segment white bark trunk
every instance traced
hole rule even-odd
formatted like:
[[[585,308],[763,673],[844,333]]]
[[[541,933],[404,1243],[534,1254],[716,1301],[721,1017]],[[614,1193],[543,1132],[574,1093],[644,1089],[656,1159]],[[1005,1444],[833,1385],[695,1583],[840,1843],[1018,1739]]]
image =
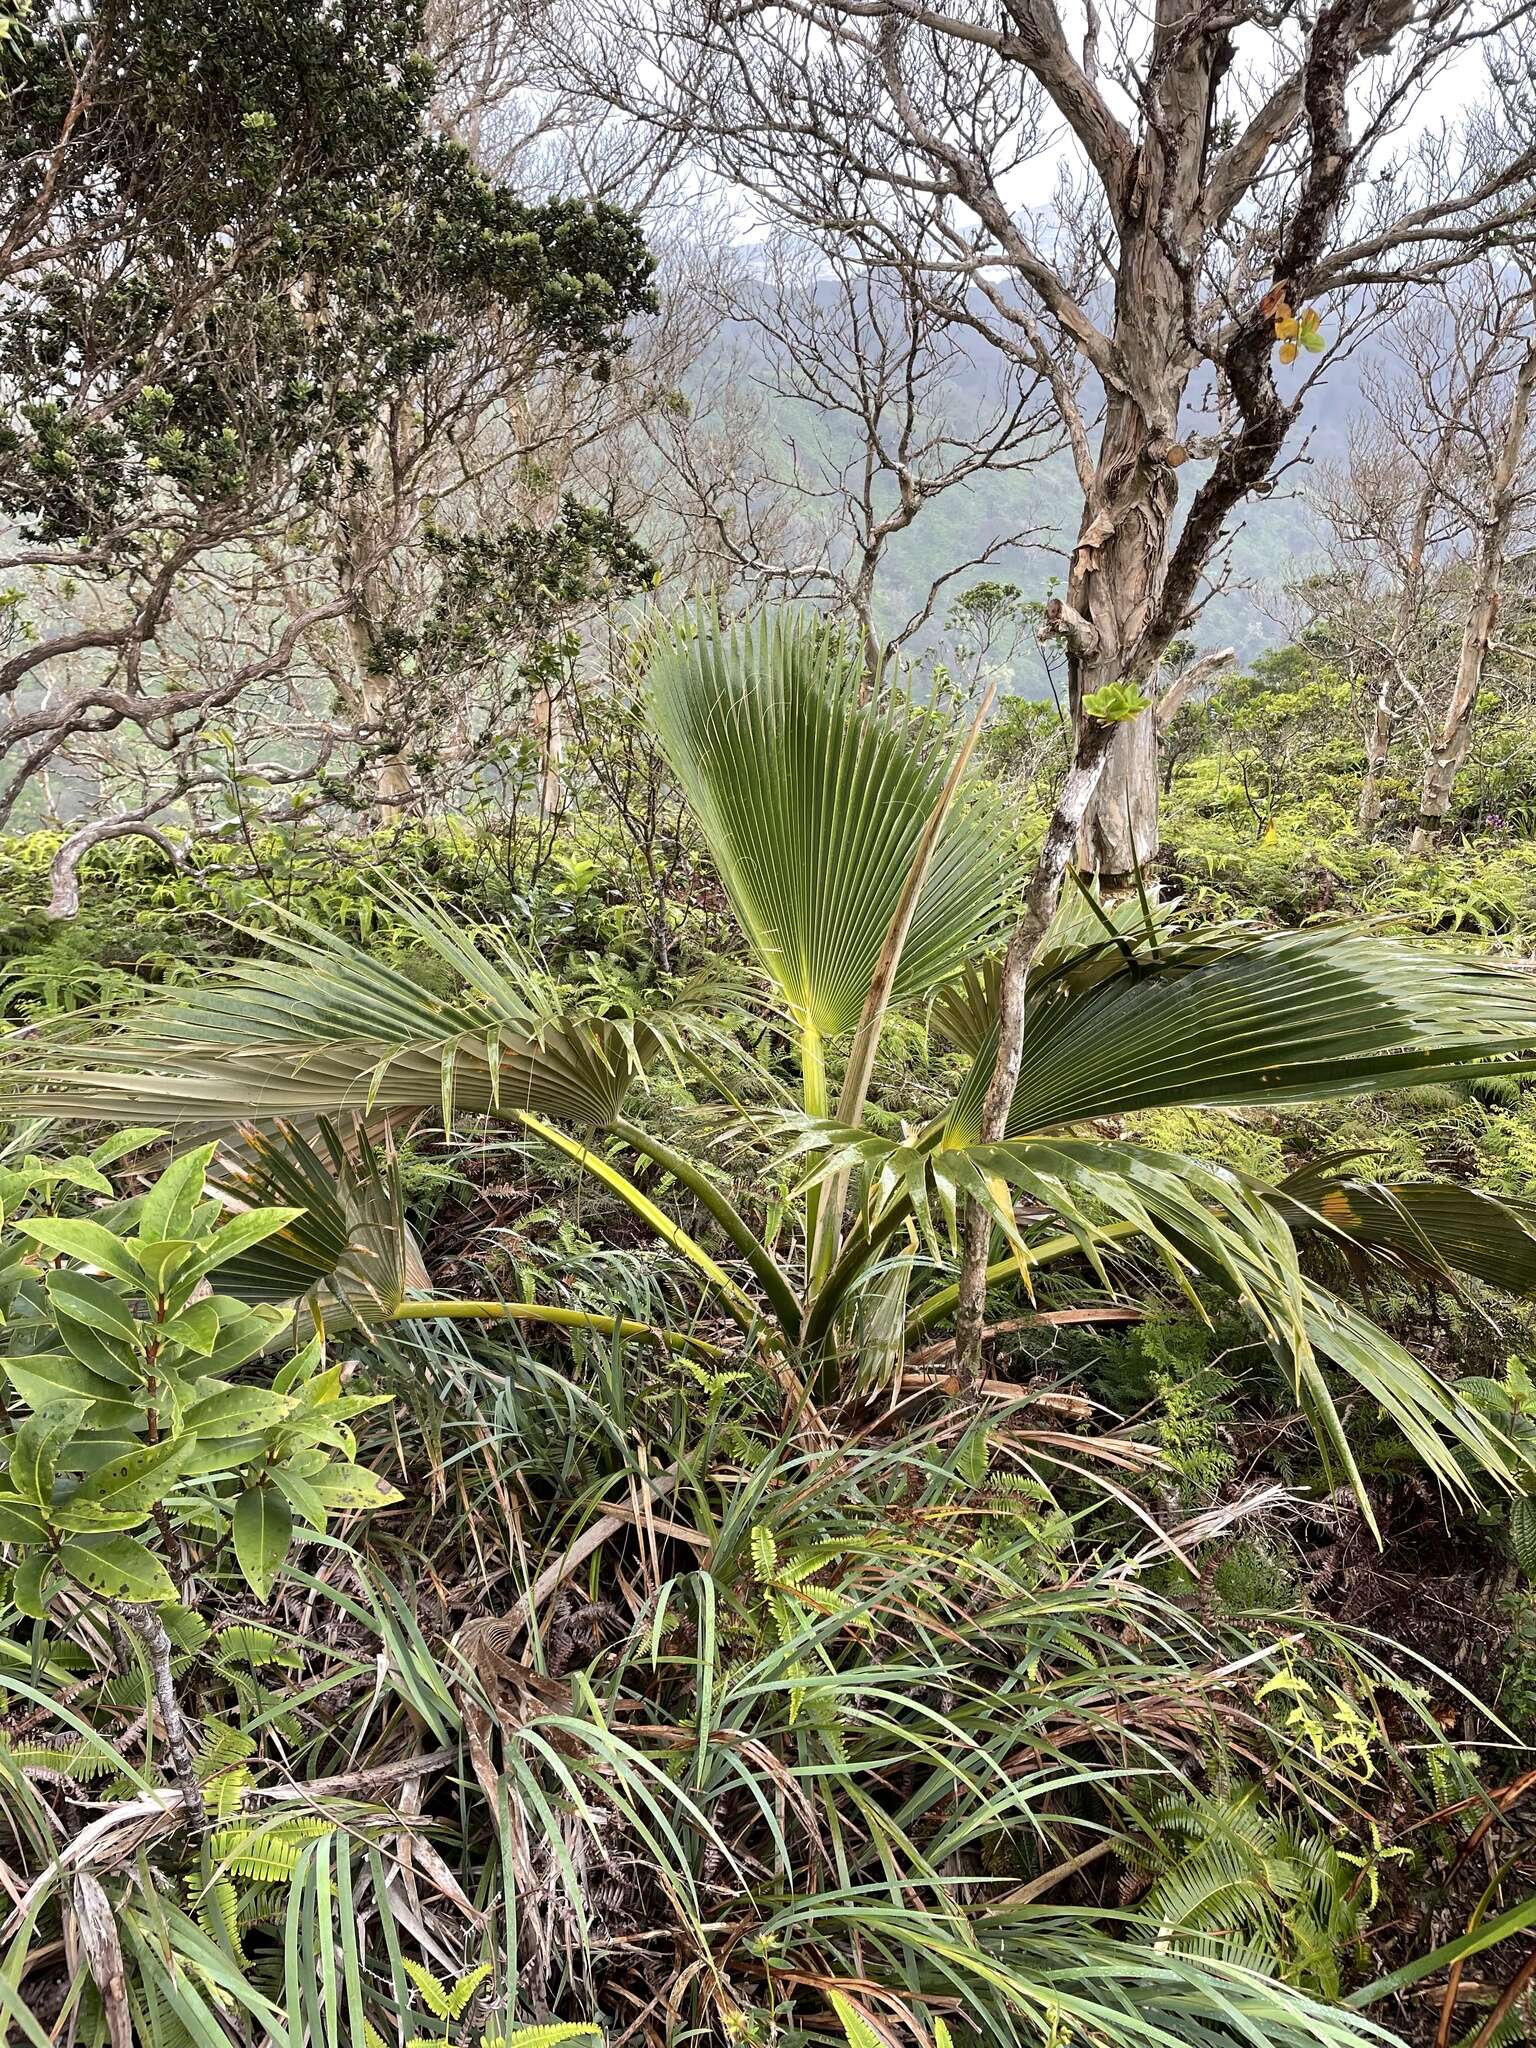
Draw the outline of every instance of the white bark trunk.
[[[544,688],[534,692],[530,710],[539,756],[538,798],[540,822],[547,822],[557,816],[562,806],[564,791],[562,768],[564,752],[564,728],[557,694]]]
[[[366,620],[355,609],[346,620],[356,671],[356,702],[363,726],[376,730],[386,727],[391,714],[387,679],[377,673],[373,665],[375,640]],[[375,770],[374,807],[376,822],[386,830],[400,823],[412,792],[409,772],[399,751],[391,748],[379,757]]]
[[[1427,854],[1437,848],[1450,807],[1455,781],[1469,751],[1475,710],[1498,609],[1499,585],[1518,492],[1533,390],[1536,385],[1536,338],[1533,334],[1517,373],[1510,415],[1492,477],[1487,521],[1479,541],[1455,684],[1442,729],[1427,761],[1421,793],[1419,819],[1410,844],[1412,853]]]
[[[1374,708],[1371,732],[1367,744],[1366,772],[1362,785],[1357,821],[1358,831],[1363,838],[1373,839],[1379,822],[1381,806],[1380,783],[1388,761],[1391,742],[1396,722],[1396,677],[1389,674],[1382,680]]]

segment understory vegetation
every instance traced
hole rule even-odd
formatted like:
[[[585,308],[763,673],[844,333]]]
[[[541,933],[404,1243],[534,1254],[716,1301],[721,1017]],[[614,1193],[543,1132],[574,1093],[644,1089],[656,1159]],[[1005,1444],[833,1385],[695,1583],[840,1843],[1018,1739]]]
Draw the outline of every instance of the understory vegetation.
[[[4,1209],[6,1635],[0,1777],[11,1899],[0,1994],[18,2040],[555,2043],[569,2039],[1112,2042],[1514,2040],[1536,1892],[1521,1807],[1536,1706],[1536,1208],[1535,1020],[1518,923],[1454,932],[1401,906],[1389,926],[1262,894],[1300,836],[1279,807],[1227,884],[1216,848],[1236,830],[1230,765],[1201,752],[1172,778],[1168,887],[1111,901],[1070,884],[1034,968],[1020,1077],[1003,1139],[977,1141],[997,1000],[987,958],[1037,830],[1000,727],[980,776],[957,780],[953,723],[891,694],[865,703],[856,647],[806,619],[729,630],[701,617],[652,633],[645,697],[668,886],[596,775],[572,767],[569,823],[336,844],[295,834],[99,851],[78,923],[45,920],[47,840],[11,841]],[[963,1371],[953,1337],[957,1216],[971,1198],[993,1218],[983,1374]],[[1470,825],[1449,859],[1490,889],[1505,845]],[[1338,887],[1368,909],[1339,835]]]

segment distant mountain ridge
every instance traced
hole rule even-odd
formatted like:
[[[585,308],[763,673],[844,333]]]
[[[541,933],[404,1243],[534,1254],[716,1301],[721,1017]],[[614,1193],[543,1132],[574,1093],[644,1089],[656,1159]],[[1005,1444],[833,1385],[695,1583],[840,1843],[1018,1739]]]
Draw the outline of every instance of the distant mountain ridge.
[[[1344,350],[1308,394],[1304,411],[1286,447],[1273,493],[1251,499],[1232,534],[1224,566],[1216,573],[1223,586],[1209,598],[1190,634],[1203,649],[1231,645],[1242,662],[1288,640],[1282,589],[1327,559],[1327,540],[1306,493],[1317,464],[1347,457],[1350,427],[1362,407],[1361,379],[1372,352]],[[1026,597],[1044,598],[1052,576],[1062,578],[1079,521],[1081,498],[1070,455],[1063,448],[1033,468],[985,473],[928,502],[910,528],[890,540],[876,598],[881,626],[893,632],[920,609],[932,578],[1013,531],[1032,530],[1042,535],[1038,543],[1002,548],[983,566],[954,580],[950,596],[982,578],[1016,582]],[[951,403],[957,416],[985,406],[990,385],[981,338],[957,334],[962,346],[959,372],[951,379]],[[824,459],[835,466],[852,457],[856,446],[852,422],[807,410],[794,424],[800,444],[819,444]],[[1040,660],[1028,655],[1016,665],[1014,688],[1022,695],[1045,696],[1049,688]],[[1179,470],[1179,521],[1209,465],[1192,461]],[[1200,408],[1198,396],[1187,417],[1188,430],[1212,431],[1212,418]],[[732,345],[752,351],[751,330],[734,328]],[[1282,381],[1308,374],[1301,366],[1276,371]],[[1089,389],[1084,402],[1092,410],[1096,395]]]

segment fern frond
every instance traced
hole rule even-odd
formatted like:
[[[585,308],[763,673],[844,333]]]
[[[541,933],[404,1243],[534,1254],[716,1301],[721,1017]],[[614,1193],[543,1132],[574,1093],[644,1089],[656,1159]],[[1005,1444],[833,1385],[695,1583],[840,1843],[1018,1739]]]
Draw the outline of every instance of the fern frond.
[[[1529,1582],[1536,1583],[1536,1496],[1523,1495],[1516,1498],[1511,1507],[1509,1522],[1509,1538],[1511,1550],[1522,1573]]]
[[[232,1825],[216,1829],[210,1844],[215,1861],[230,1875],[260,1883],[285,1884],[292,1876],[304,1845],[332,1832],[334,1824],[317,1816],[294,1816],[260,1826]]]
[[[506,2032],[487,2032],[482,2034],[480,2048],[563,2048],[567,2042],[600,2036],[601,2030],[595,2022],[553,2022],[523,2025]]]

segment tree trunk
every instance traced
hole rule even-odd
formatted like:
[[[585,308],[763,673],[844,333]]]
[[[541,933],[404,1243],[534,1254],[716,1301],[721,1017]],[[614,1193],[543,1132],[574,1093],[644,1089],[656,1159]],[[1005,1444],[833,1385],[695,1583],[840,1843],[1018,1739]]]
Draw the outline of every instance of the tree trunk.
[[[347,628],[357,673],[356,700],[363,726],[376,731],[386,729],[391,715],[388,680],[374,668],[374,637],[367,622],[355,608],[347,617]],[[384,752],[376,763],[374,789],[376,822],[387,830],[400,822],[411,793],[410,775],[398,750]]]
[[[564,754],[564,730],[558,696],[554,690],[542,687],[534,692],[530,707],[530,716],[534,731],[539,760],[538,795],[538,814],[541,823],[547,823],[558,815],[562,807],[564,792],[562,769]]]
[[[1395,675],[1383,677],[1377,697],[1367,749],[1366,771],[1361,791],[1357,821],[1360,836],[1368,840],[1374,837],[1379,821],[1381,807],[1380,782],[1387,763],[1397,715],[1397,687]]]
[[[1098,456],[1095,493],[1086,504],[1068,580],[1068,606],[1088,627],[1072,651],[1069,673],[1074,721],[1082,728],[1082,699],[1106,684],[1143,680],[1160,649],[1146,647],[1143,640],[1156,605],[1177,491],[1174,471],[1160,455],[1169,438],[1149,425],[1139,405],[1125,396],[1110,402]],[[1159,832],[1159,782],[1155,716],[1151,711],[1117,726],[1096,794],[1086,815],[1078,849],[1078,864],[1113,887],[1156,860]],[[1168,412],[1176,410],[1177,396],[1169,393]]]
[[[155,1704],[159,1712],[167,1753],[182,1794],[182,1808],[185,1822],[192,1831],[201,1835],[208,1828],[208,1814],[196,1765],[189,1726],[177,1694],[172,1665],[172,1645],[159,1612],[151,1605],[119,1601],[108,1606],[115,1622],[135,1635],[148,1661]]]
[[[1171,259],[1179,230],[1199,204],[1212,105],[1212,70],[1231,56],[1227,31],[1191,37],[1188,0],[1156,0],[1152,70],[1158,81],[1148,110],[1149,132],[1140,152],[1135,217],[1124,229],[1115,286],[1115,321],[1103,426],[1067,585],[1067,606],[1088,624],[1070,668],[1074,719],[1082,736],[1081,698],[1117,680],[1147,686],[1156,661],[1184,622],[1164,617],[1163,597],[1178,490],[1179,416],[1196,355],[1186,330],[1185,284]],[[1079,842],[1079,864],[1114,886],[1155,860],[1159,835],[1158,736],[1151,711],[1118,725]]]
[[[1054,917],[1074,850],[1122,729],[1088,717],[1081,721],[1074,757],[1037,858],[1020,917],[1005,953],[999,995],[998,1043],[995,1062],[981,1116],[980,1143],[987,1146],[1003,1141],[1021,1067],[1029,970]],[[957,1371],[962,1383],[973,1384],[980,1375],[988,1261],[993,1221],[979,1199],[970,1194],[961,1208],[962,1245],[955,1327]]]
[[[1457,776],[1469,752],[1474,714],[1498,607],[1498,589],[1517,496],[1533,389],[1536,385],[1536,337],[1531,336],[1515,382],[1510,414],[1491,481],[1488,516],[1480,537],[1455,682],[1443,727],[1427,761],[1420,800],[1420,814],[1409,850],[1427,855],[1439,845]]]
[[[1381,807],[1380,783],[1388,762],[1401,699],[1405,692],[1422,704],[1407,681],[1404,664],[1419,633],[1424,602],[1430,524],[1440,500],[1444,471],[1458,441],[1453,422],[1448,420],[1431,451],[1409,528],[1396,617],[1392,665],[1383,679],[1374,712],[1357,822],[1361,837],[1372,839],[1378,827]]]

